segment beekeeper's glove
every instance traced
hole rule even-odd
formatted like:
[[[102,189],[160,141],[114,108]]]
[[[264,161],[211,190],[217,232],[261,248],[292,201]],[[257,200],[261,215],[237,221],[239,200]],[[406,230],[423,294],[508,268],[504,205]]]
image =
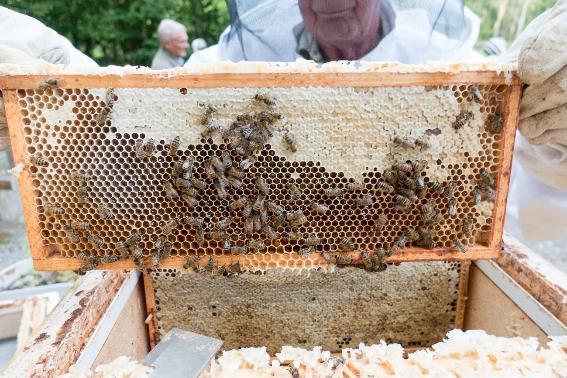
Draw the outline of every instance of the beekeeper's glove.
[[[94,61],[79,51],[66,39],[34,18],[21,14],[0,6],[0,64],[11,64],[19,66],[26,66],[26,72],[40,72],[41,67],[51,64],[59,64],[76,68],[87,67],[96,67],[97,65]],[[9,144],[8,132],[2,99],[0,97],[0,150],[8,148]],[[5,70],[11,72],[10,67]]]
[[[552,8],[535,19],[522,34],[516,44],[521,44],[518,57],[519,75],[528,86],[524,91],[521,106],[519,129],[521,134],[516,150],[517,158],[532,174],[546,184],[559,189],[567,189],[567,0],[560,0]]]

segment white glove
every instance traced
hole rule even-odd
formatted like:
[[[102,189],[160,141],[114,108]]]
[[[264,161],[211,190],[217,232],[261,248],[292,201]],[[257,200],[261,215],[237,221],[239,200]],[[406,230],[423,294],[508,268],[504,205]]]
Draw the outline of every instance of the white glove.
[[[567,0],[560,0],[549,10],[534,20],[520,36],[521,47],[518,59],[519,75],[524,82],[529,85],[524,92],[521,104],[519,131],[528,143],[523,143],[521,137],[516,149],[517,158],[533,175],[546,184],[559,189],[567,189]]]
[[[78,67],[96,67],[97,65],[94,61],[74,48],[68,40],[33,18],[15,12],[4,7],[0,7],[0,64],[16,64],[22,66],[27,66],[38,70],[47,63]],[[9,137],[3,103],[0,95],[0,151],[9,147]]]

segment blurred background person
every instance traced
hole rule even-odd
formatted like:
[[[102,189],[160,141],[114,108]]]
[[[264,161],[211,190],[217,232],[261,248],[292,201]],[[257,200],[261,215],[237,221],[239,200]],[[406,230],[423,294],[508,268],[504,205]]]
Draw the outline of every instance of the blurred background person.
[[[160,23],[157,30],[160,42],[160,46],[152,61],[151,68],[157,70],[174,68],[183,66],[186,54],[189,47],[187,31],[186,27],[182,24],[176,21],[169,19],[163,19]]]

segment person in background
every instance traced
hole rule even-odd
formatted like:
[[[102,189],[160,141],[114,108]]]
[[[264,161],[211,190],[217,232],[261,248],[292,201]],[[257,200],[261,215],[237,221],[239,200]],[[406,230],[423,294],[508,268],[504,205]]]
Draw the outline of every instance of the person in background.
[[[178,22],[170,19],[163,19],[160,23],[157,30],[160,42],[160,46],[152,61],[151,68],[157,70],[174,68],[183,66],[186,54],[189,47],[187,31],[185,26]]]

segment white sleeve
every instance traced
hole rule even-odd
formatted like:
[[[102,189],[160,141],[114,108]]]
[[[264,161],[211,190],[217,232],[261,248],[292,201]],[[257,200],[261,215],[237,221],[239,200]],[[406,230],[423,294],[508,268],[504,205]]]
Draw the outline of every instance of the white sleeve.
[[[40,59],[53,64],[61,64],[67,66],[95,67],[98,65],[93,60],[75,48],[67,39],[34,18],[21,14],[4,7],[0,7],[0,45],[10,49],[18,49],[30,58]]]

